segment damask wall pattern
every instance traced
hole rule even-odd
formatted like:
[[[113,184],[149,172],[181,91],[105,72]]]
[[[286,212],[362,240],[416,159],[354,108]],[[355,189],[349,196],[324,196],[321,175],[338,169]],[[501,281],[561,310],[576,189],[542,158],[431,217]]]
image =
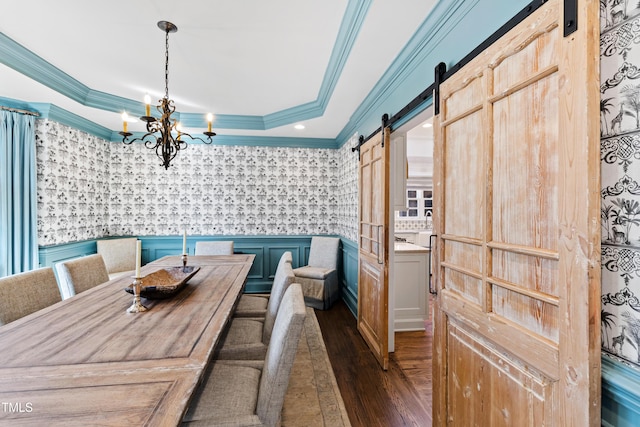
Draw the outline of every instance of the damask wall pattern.
[[[337,150],[275,147],[225,146],[190,144],[186,150],[179,153],[168,170],[160,167],[158,158],[142,144],[119,145],[113,150],[110,161],[109,235],[180,235],[185,228],[189,235],[298,235],[333,234],[338,227],[337,177],[338,173]]]
[[[359,184],[358,171],[359,164],[357,152],[353,152],[352,148],[358,144],[358,135],[356,134],[347,141],[337,152],[338,172],[337,180],[338,186],[338,192],[337,196],[338,204],[338,227],[334,234],[342,236],[354,242],[358,242],[358,224],[359,220],[358,213],[359,198],[358,189]]]
[[[37,120],[38,208],[39,245],[45,246],[119,235],[180,235],[185,228],[190,235],[298,235],[337,234],[357,241],[357,155],[351,152],[349,142],[339,150],[280,147],[227,146],[192,144],[175,158],[169,170],[162,168],[158,158],[141,144],[128,145],[112,143],[50,120]]]
[[[110,143],[87,133],[44,119],[38,119],[36,123],[37,203],[38,245],[43,246],[98,238],[108,234],[109,210],[109,171]]]
[[[601,20],[601,95],[600,110],[601,132],[601,206],[602,246],[602,304],[601,317],[602,349],[604,354],[640,369],[640,107],[640,3],[617,0],[600,0]]]

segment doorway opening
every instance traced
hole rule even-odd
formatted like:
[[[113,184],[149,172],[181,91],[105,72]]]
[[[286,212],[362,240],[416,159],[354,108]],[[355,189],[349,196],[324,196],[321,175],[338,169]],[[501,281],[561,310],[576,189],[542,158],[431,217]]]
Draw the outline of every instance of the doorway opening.
[[[389,346],[390,356],[401,368],[413,386],[419,398],[430,408],[432,403],[432,389],[431,360],[433,336],[432,304],[430,291],[431,269],[431,251],[430,244],[433,227],[433,152],[434,146],[433,121],[433,108],[429,107],[391,133],[390,192],[390,211],[389,256]]]

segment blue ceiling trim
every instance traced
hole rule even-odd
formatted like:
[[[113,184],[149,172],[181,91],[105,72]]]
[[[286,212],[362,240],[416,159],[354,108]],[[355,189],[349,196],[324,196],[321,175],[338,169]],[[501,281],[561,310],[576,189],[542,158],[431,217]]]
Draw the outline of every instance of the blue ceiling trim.
[[[329,101],[338,82],[364,21],[372,2],[368,0],[357,3],[350,1],[344,18],[339,31],[335,47],[334,48],[322,82],[318,99],[324,111]]]
[[[0,62],[34,80],[39,82],[80,103],[84,103],[86,96],[90,89],[59,69],[30,51],[0,32]]]
[[[145,106],[143,102],[137,101],[103,92],[95,90],[90,90],[87,95],[83,104],[87,106],[117,113],[121,113],[125,111],[129,114],[135,116],[141,116],[145,114]]]
[[[13,108],[31,111],[39,114],[38,119],[48,119],[87,133],[111,142],[122,143],[122,136],[117,131],[109,129],[59,107],[53,104],[45,103],[31,103],[8,98],[0,97],[0,105]],[[310,138],[288,137],[256,136],[230,135],[216,135],[213,140],[213,145],[286,147],[332,149],[339,148],[336,139],[330,138]],[[190,122],[189,113],[178,114],[177,119],[185,123]],[[145,132],[134,132],[133,138],[138,138],[143,136]],[[204,135],[193,133],[193,137],[208,138]],[[202,142],[195,140],[187,143],[203,144]],[[205,121],[201,127],[206,127]]]
[[[83,105],[100,109],[119,113],[125,110],[136,114],[143,115],[145,111],[143,103],[91,89],[77,80],[9,38],[4,33],[0,33],[0,62],[28,77]]]
[[[317,99],[311,102],[269,114],[265,115],[265,128],[268,129],[322,116],[334,91],[360,31],[373,0],[350,0],[343,18],[333,50],[322,81]]]
[[[214,129],[233,129],[256,130],[265,130],[264,121],[262,116],[241,115],[234,115],[216,114],[213,123]],[[206,117],[204,114],[198,113],[182,113],[180,116],[180,120],[184,128],[203,128],[207,126]]]
[[[335,149],[339,147],[335,139],[325,138],[306,138],[284,137],[254,136],[232,135],[218,135],[213,138],[213,145],[226,146],[254,146],[277,147],[311,148],[326,149]],[[115,143],[122,143],[122,137],[117,131],[113,131],[110,137],[105,139]],[[186,138],[185,141],[189,144],[203,144],[203,141],[193,140]],[[138,138],[143,136],[144,132],[135,132],[131,138]],[[192,136],[206,139],[206,135],[193,133]]]
[[[59,107],[53,104],[45,103],[29,103],[30,107],[40,113],[40,118],[52,120],[73,128],[93,135],[106,140],[110,139],[113,132],[109,129]]]
[[[337,140],[328,138],[308,138],[286,137],[253,136],[231,135],[217,135],[214,139],[213,144],[218,145],[243,146],[256,146],[279,147],[311,148],[328,149],[338,149]],[[205,138],[205,135],[193,135],[197,136]]]
[[[322,107],[317,100],[315,101],[300,105],[264,116],[265,129],[268,129],[318,117],[324,113],[325,108]]]
[[[29,103],[22,101],[16,100],[9,98],[0,97],[0,105],[6,107],[16,109],[29,111],[35,113],[40,114],[40,112],[34,109]]]
[[[236,115],[217,114],[214,126],[221,129],[265,130],[321,116],[324,112],[333,92],[372,2],[372,0],[349,0],[319,92],[318,98],[314,101],[262,116]],[[85,85],[0,32],[0,62],[34,80],[83,105],[117,113],[125,111],[132,115],[144,115],[144,103],[92,89]],[[205,114],[182,113],[184,127],[206,127]]]
[[[447,1],[441,0],[436,5],[409,41],[387,69],[381,78],[353,114],[348,122],[336,138],[344,143],[355,133],[365,120],[377,111],[381,109],[386,100],[393,94],[397,88],[419,64],[458,23],[479,1],[451,0]],[[433,75],[424,76],[425,88],[433,81]],[[394,111],[389,111],[388,114],[394,114]],[[363,134],[369,130],[363,130]]]

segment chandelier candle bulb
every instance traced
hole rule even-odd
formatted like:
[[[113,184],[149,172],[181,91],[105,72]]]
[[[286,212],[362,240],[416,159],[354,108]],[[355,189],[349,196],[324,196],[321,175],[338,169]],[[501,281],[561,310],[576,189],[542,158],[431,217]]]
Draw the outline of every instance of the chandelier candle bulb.
[[[137,240],[136,245],[136,266],[135,277],[140,279],[141,275],[141,240]]]
[[[150,115],[150,107],[151,99],[149,95],[147,93],[144,98],[145,108],[145,115],[149,117]]]
[[[127,113],[125,112],[122,113],[123,127],[123,132],[126,133],[127,133],[128,117]]]
[[[208,128],[208,132],[212,133],[212,128],[213,114],[209,113],[207,116]]]
[[[183,233],[183,248],[182,252],[185,256],[187,253],[187,248],[186,243],[187,235],[186,228]]]

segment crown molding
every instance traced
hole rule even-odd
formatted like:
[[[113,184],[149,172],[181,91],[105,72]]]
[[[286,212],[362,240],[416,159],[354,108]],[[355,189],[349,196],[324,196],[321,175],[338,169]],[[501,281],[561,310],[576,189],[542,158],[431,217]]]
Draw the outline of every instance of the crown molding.
[[[331,98],[363,24],[373,0],[350,0],[342,20],[336,41],[323,78],[317,98],[311,102],[269,114],[264,116],[265,128],[268,129],[289,124],[322,116]]]
[[[349,0],[316,100],[262,116],[216,114],[215,126],[219,129],[264,130],[318,117],[323,114],[336,86],[364,20],[373,0]],[[0,62],[34,80],[83,105],[116,113],[126,111],[136,115],[144,115],[145,109],[144,103],[92,89],[27,49],[4,34],[0,32]],[[181,119],[186,127],[207,126],[204,114],[182,113]]]
[[[329,149],[337,149],[338,145],[336,139],[324,138],[309,138],[287,137],[257,136],[229,135],[223,135],[217,134],[214,139],[212,145],[223,146],[249,146],[272,147],[306,148]],[[107,140],[116,143],[122,143],[122,137],[117,131],[113,131]],[[145,132],[134,132],[131,138],[139,138],[144,136]],[[204,134],[191,133],[194,138],[202,138],[204,141],[207,137]],[[184,140],[189,144],[204,144],[204,142],[197,140],[189,140]],[[136,141],[136,143],[144,143],[141,141]]]
[[[368,119],[382,109],[390,97],[395,94],[399,86],[407,80],[412,72],[427,58],[447,35],[458,25],[460,20],[472,9],[476,6],[479,0],[468,1],[462,0],[440,0],[405,46],[387,69],[383,75],[353,114],[336,139],[344,144],[363,124]],[[434,78],[430,74],[424,81],[429,82]],[[424,84],[425,88],[429,84]],[[423,106],[429,104],[425,102]]]
[[[84,102],[90,89],[86,86],[43,59],[22,46],[4,34],[0,32],[0,62],[34,80],[57,91],[63,95],[80,103]]]
[[[38,113],[37,119],[48,119],[87,133],[108,141],[116,143],[122,143],[122,135],[117,131],[111,130],[59,107],[53,104],[45,103],[31,103],[0,97],[0,104],[8,107],[26,110]],[[285,147],[331,149],[338,149],[337,139],[327,138],[310,138],[288,137],[256,136],[230,135],[219,135],[214,138],[213,145],[248,146]],[[183,113],[177,118],[187,124],[187,115]],[[143,136],[145,132],[135,132],[132,138],[138,138]],[[191,135],[204,139],[208,138],[203,134],[197,134]],[[202,144],[201,141],[196,140],[187,142],[191,144]]]
[[[264,121],[262,116],[241,115],[234,115],[216,114],[213,123],[215,129],[232,129],[255,130],[265,130]],[[204,114],[192,113],[181,113],[179,116],[179,120],[185,128],[207,128],[207,123],[206,118]]]
[[[40,112],[34,109],[35,108],[28,103],[23,101],[16,100],[9,98],[0,97],[0,105],[5,107],[22,110],[29,111],[33,113],[40,115]]]
[[[39,119],[48,119],[87,133],[102,139],[109,140],[112,134],[111,130],[105,127],[59,107],[53,104],[45,103],[28,103],[30,108],[37,111],[40,115]]]

